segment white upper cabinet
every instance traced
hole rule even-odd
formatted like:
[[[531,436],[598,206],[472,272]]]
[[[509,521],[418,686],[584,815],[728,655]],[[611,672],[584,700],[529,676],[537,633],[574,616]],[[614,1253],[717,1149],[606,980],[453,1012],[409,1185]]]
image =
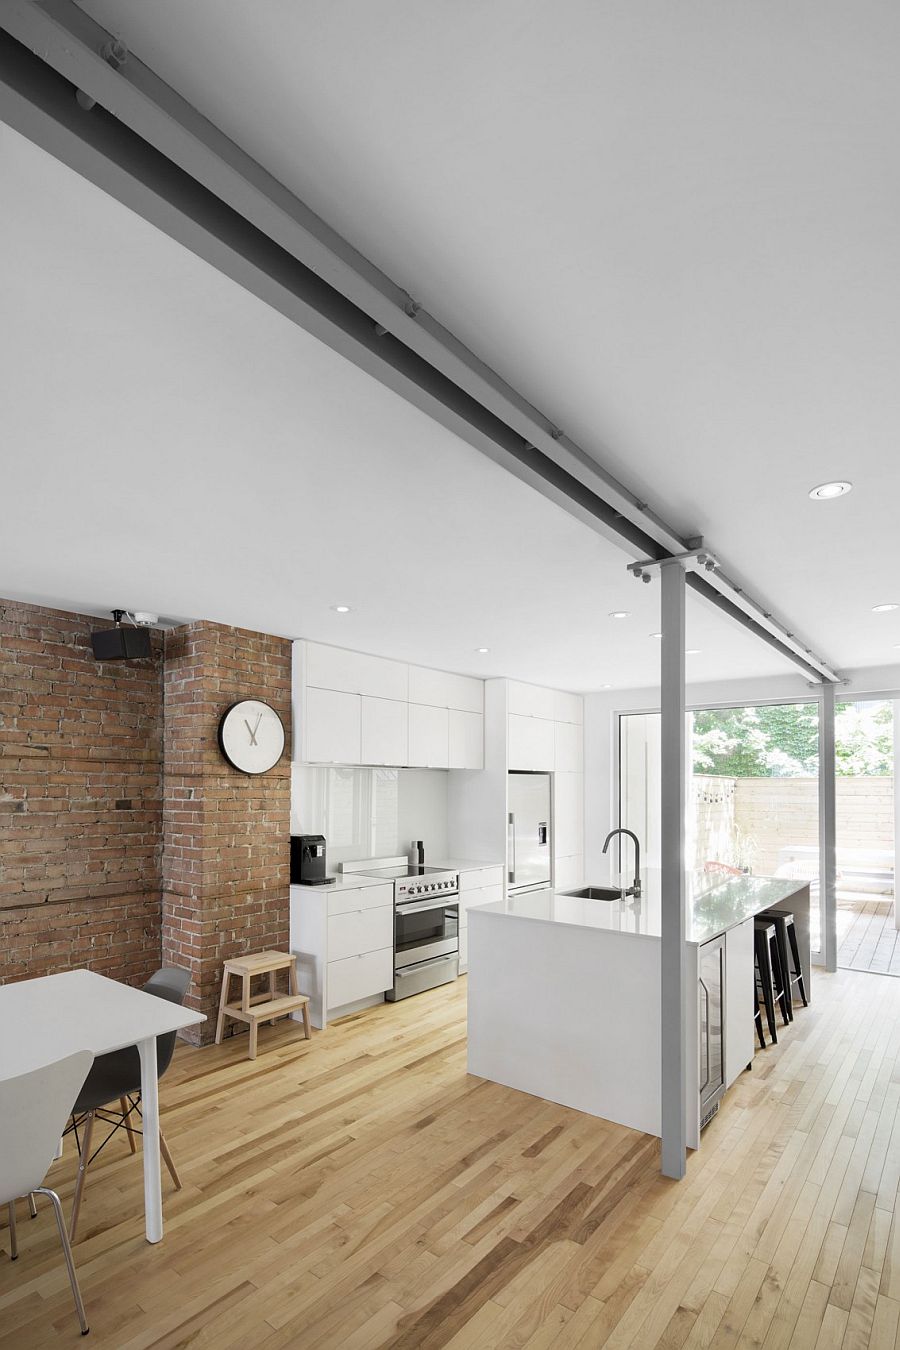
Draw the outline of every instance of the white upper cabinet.
[[[554,691],[554,721],[583,725],[583,699],[582,695],[561,691]]]
[[[582,773],[583,769],[583,727],[578,724],[557,721],[555,725],[555,771],[560,772]]]
[[[294,757],[300,762],[481,769],[484,761],[483,730],[484,681],[299,639],[293,643]]]
[[[312,642],[306,642],[306,684],[310,686],[406,702],[408,696],[408,668],[406,664],[379,657]]]
[[[482,680],[474,678],[416,666],[409,666],[409,701],[416,704],[427,705],[473,713],[483,713],[484,685]]]
[[[510,714],[508,721],[508,767],[512,770],[554,771],[555,763],[555,723],[538,717]]]
[[[483,714],[449,709],[449,768],[482,769],[484,764],[484,749]]]
[[[403,766],[408,762],[408,730],[407,703],[403,701],[361,696],[361,763],[367,765]]]
[[[510,714],[525,717],[541,718],[550,721],[555,720],[555,701],[557,696],[553,690],[516,681],[509,680],[508,685],[508,710]]]
[[[410,703],[408,707],[409,721],[409,765],[417,767],[449,768],[449,711],[445,708]]]
[[[574,773],[557,773],[554,778],[554,823],[553,850],[555,858],[569,857],[583,854],[584,830],[584,810],[583,775]]]
[[[305,709],[305,726],[303,736],[303,758],[309,762],[354,765],[361,762],[361,699],[359,695],[324,689],[310,688],[306,690]]]

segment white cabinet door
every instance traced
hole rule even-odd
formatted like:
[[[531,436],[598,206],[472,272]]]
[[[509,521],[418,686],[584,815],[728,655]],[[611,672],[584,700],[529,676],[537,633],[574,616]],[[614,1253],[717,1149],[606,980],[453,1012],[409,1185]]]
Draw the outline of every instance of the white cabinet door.
[[[408,695],[408,668],[406,664],[371,655],[312,642],[306,642],[306,683],[310,686],[405,701]]]
[[[508,681],[508,709],[511,714],[540,718],[551,721],[555,719],[555,696],[552,690],[516,681]]]
[[[754,965],[754,920],[750,919],[727,931],[725,937],[725,1086],[729,1086],[752,1061],[755,1052],[754,1037],[755,1032],[752,1013],[755,978]]]
[[[483,713],[484,683],[479,679],[417,666],[409,666],[409,702],[465,711]]]
[[[408,728],[407,703],[396,700],[362,696],[361,701],[361,763],[365,765],[380,765],[403,766],[408,763]]]
[[[555,759],[555,723],[538,718],[510,714],[509,718],[508,763],[511,770],[553,771]]]
[[[583,859],[581,855],[561,856],[554,858],[554,887],[557,892],[576,889],[584,884],[583,869]]]
[[[449,713],[449,768],[482,769],[484,765],[484,748],[483,717],[481,713],[467,712],[451,709]]]
[[[581,695],[569,693],[564,691],[554,691],[554,719],[558,722],[566,722],[581,725],[583,721],[583,699]]]
[[[581,725],[558,721],[555,724],[555,768],[557,772],[568,772],[581,773],[583,769],[583,729]]]
[[[554,819],[555,827],[553,844],[555,858],[569,857],[581,854],[583,850],[584,818],[583,775],[574,773],[557,773],[554,777]]]
[[[360,705],[361,701],[358,695],[315,688],[307,688],[305,706],[306,725],[304,740],[306,761],[314,763],[335,763],[353,765],[360,763],[361,736]]]
[[[417,767],[449,768],[449,714],[447,709],[410,703],[408,708],[409,718],[409,765]]]

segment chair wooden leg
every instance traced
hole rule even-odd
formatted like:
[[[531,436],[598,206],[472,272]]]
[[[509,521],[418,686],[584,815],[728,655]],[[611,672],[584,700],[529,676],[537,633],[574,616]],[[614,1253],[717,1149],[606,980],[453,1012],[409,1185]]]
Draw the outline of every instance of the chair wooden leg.
[[[94,1120],[94,1112],[88,1112],[85,1117],[84,1127],[80,1150],[79,1164],[74,1193],[72,1211],[69,1228],[69,1240],[74,1241],[90,1156],[90,1149]]]
[[[120,1108],[122,1112],[130,1148],[132,1154],[136,1153],[135,1133],[131,1121],[131,1104],[125,1096],[119,1099]]]
[[[230,979],[230,975],[226,968],[223,972],[215,1039],[215,1044],[221,1044],[223,1038],[225,1019],[225,1010],[228,999],[228,994]]]
[[[174,1183],[177,1190],[182,1189],[182,1183],[166,1141],[160,1130],[159,1137],[160,1152]]]
[[[254,1061],[257,1056],[257,1044],[258,1022],[255,1018],[250,1022],[249,1039],[249,1058]]]
[[[18,1259],[17,1233],[16,1224],[16,1217],[15,1200],[8,1202],[8,1219],[10,1239],[10,1259],[14,1260]]]

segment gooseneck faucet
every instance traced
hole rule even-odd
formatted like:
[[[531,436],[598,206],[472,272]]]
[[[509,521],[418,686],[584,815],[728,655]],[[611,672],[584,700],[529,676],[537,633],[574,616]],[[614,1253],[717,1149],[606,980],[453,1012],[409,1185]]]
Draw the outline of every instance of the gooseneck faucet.
[[[606,855],[611,840],[618,835],[627,835],[633,840],[635,855],[635,877],[633,886],[624,891],[624,895],[632,895],[636,899],[640,899],[642,891],[640,872],[640,845],[637,835],[629,829],[623,828],[617,828],[610,831],[603,846],[602,852]]]

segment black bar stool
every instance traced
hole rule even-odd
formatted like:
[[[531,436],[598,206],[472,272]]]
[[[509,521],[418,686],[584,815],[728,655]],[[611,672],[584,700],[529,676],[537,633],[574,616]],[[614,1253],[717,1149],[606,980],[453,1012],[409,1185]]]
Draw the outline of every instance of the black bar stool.
[[[754,978],[754,1010],[753,1014],[755,1026],[761,1048],[766,1048],[767,1043],[765,1039],[762,1016],[759,1004],[759,998],[756,978]]]
[[[770,1036],[773,1044],[777,1044],[777,1033],[775,1017],[775,1004],[777,1000],[781,1010],[784,1026],[790,1021],[775,924],[766,917],[760,916],[754,920],[754,941],[756,972],[763,998]]]
[[[793,1020],[793,988],[797,985],[804,1007],[809,1006],[800,959],[799,949],[793,913],[779,909],[766,910],[762,917],[775,923],[781,962],[791,1020]]]

